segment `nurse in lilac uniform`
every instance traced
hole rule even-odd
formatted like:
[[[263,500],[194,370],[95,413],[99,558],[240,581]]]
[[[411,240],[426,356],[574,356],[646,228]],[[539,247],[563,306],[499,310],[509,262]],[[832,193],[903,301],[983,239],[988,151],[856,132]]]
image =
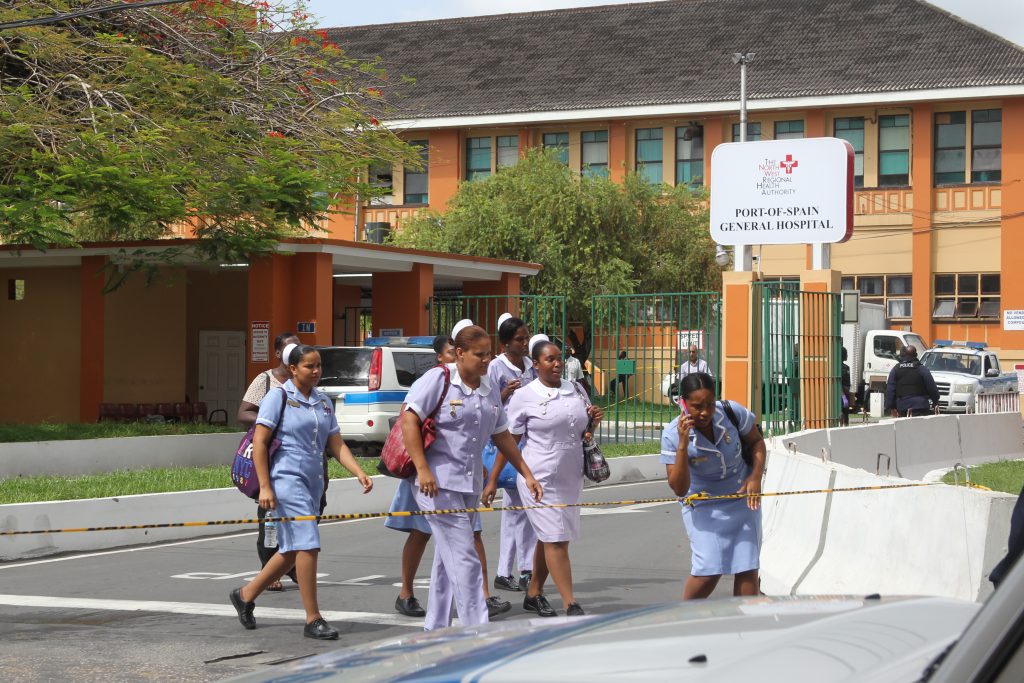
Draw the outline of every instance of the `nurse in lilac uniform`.
[[[722,574],[734,575],[733,593],[737,596],[757,595],[761,528],[760,494],[766,454],[765,442],[755,424],[755,416],[748,409],[733,401],[726,402],[736,419],[736,426],[715,399],[715,380],[706,373],[697,372],[686,375],[681,384],[681,413],[663,431],[660,461],[666,465],[668,485],[680,497],[701,492],[717,495],[740,493],[750,497],[728,500],[696,502],[693,507],[682,506],[682,516],[691,546],[691,572],[684,585],[683,599],[706,598],[712,594]],[[744,443],[752,448],[751,464],[747,464],[741,455]]]
[[[511,434],[524,437],[521,442],[523,458],[544,489],[546,504],[575,504],[580,502],[583,488],[583,462],[582,439],[589,423],[598,424],[603,416],[602,411],[589,403],[585,392],[574,383],[562,379],[563,363],[561,350],[541,334],[531,339],[531,356],[539,378],[514,393],[508,407]],[[585,614],[573,595],[571,567],[568,552],[569,543],[580,538],[580,508],[528,509],[527,515],[538,539],[533,575],[524,600],[524,608],[544,617],[557,615],[542,592],[549,571],[566,608],[566,616],[577,616]],[[496,481],[496,475],[491,474],[485,498]],[[525,496],[528,491],[519,482],[520,494]],[[495,470],[502,464],[500,456],[496,461]]]
[[[493,580],[495,588],[516,591],[524,590],[532,575],[533,559],[537,538],[524,510],[503,509],[510,507],[522,507],[524,503],[517,487],[504,489],[497,577]],[[506,351],[492,360],[488,367],[488,376],[491,382],[500,392],[502,404],[506,406],[514,393],[537,378],[532,361],[528,354],[529,331],[524,321],[507,313],[499,318],[498,339]],[[513,559],[515,559],[520,573],[518,581],[512,573]],[[488,448],[494,448],[492,444],[488,444]]]
[[[492,356],[490,338],[482,328],[468,325],[455,335],[456,363],[446,366],[450,374],[450,387],[443,397],[444,373],[441,367],[431,369],[412,385],[406,400],[407,408],[402,417],[404,444],[416,468],[417,503],[423,511],[476,508],[483,486],[482,449],[488,437],[493,439],[499,450],[521,474],[531,499],[539,502],[542,490],[523,460],[514,440],[508,432],[505,414],[499,395],[485,375]],[[461,624],[467,626],[488,623],[488,613],[483,591],[483,574],[479,557],[474,547],[473,524],[478,513],[461,512],[426,516],[435,540],[435,551],[424,629],[431,630],[451,626],[451,606],[454,601]],[[440,399],[444,400],[436,416],[436,441],[424,452],[420,426]]]

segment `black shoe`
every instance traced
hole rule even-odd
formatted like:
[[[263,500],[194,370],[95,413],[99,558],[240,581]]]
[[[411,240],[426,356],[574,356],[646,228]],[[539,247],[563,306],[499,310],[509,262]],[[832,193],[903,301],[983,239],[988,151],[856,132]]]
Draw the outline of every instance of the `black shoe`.
[[[395,603],[395,609],[400,613],[406,616],[413,617],[424,617],[426,613],[415,596],[411,596],[405,599],[398,597]]]
[[[304,628],[304,636],[310,638],[324,640],[334,640],[339,638],[339,632],[328,624],[323,618],[318,618],[312,622],[306,624]]]
[[[566,616],[581,616],[585,615],[585,613],[581,606],[578,603],[574,602],[569,604],[566,610]]]
[[[544,595],[541,594],[536,596],[531,596],[527,595],[524,600],[523,606],[526,611],[535,611],[539,617],[552,617],[557,616],[557,612],[552,608]]]
[[[492,596],[486,599],[486,606],[487,604],[489,618],[492,618],[500,614],[507,612],[511,609],[511,603],[496,596]]]
[[[517,581],[514,576],[508,575],[510,576],[497,576],[494,580],[494,587],[497,589],[518,592],[523,590]]]
[[[525,571],[521,573],[519,581],[519,586],[521,591],[526,592],[528,589],[529,584],[532,578],[532,571]]]
[[[236,610],[238,618],[242,626],[248,630],[252,630],[256,628],[256,623],[253,614],[255,602],[247,602],[242,599],[240,593],[241,588],[237,588],[230,592],[230,601]]]

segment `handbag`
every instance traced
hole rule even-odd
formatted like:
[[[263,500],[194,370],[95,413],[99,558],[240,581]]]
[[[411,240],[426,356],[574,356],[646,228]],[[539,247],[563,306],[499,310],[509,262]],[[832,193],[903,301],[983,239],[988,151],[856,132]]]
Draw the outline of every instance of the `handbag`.
[[[582,445],[584,460],[583,467],[583,475],[592,482],[599,483],[605,481],[610,477],[610,467],[598,444],[592,435],[593,420],[590,419],[583,434],[592,433],[589,438],[583,436]],[[586,406],[589,402],[577,383],[573,384]]]
[[[235,453],[231,469],[231,480],[242,493],[253,500],[259,500],[260,487],[253,459],[253,439],[256,426],[255,422],[243,437]],[[268,458],[271,463],[282,442],[275,437],[283,420],[284,409],[287,404],[287,394],[282,387],[282,391],[285,395],[282,400],[281,408],[276,425],[272,431],[270,443],[268,447]]]
[[[378,467],[378,471],[389,476],[405,479],[415,475],[415,466],[405,446],[401,427],[401,420],[397,420],[390,430],[382,450]],[[450,371],[446,365],[441,366],[444,376],[444,386],[437,404],[429,416],[421,423],[421,434],[424,453],[436,439],[437,424],[435,418],[448,392],[450,385]]]
[[[753,465],[753,448],[745,442],[740,434],[741,451],[741,455],[745,463],[752,468]],[[739,433],[739,422],[737,417],[728,401],[720,401],[720,405],[730,421]],[[763,431],[760,424],[755,423],[754,427],[763,435]]]
[[[497,484],[500,488],[507,489],[512,489],[516,487],[516,482],[517,472],[510,462],[506,461],[505,465],[499,475]],[[482,451],[482,458],[484,467],[489,471],[493,470],[498,451],[496,446],[490,439]]]

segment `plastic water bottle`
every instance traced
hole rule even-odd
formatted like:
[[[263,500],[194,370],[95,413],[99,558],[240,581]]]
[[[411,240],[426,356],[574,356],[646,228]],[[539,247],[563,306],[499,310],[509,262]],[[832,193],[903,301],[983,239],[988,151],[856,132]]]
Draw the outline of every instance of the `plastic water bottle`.
[[[266,521],[264,527],[264,547],[269,548],[274,548],[278,547],[277,527],[275,522],[271,521]]]

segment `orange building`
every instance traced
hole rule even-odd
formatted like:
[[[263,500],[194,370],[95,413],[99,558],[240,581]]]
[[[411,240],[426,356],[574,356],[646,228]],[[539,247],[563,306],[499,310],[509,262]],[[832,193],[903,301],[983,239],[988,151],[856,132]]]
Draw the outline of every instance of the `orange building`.
[[[334,29],[331,36],[353,57],[380,56],[391,74],[414,76],[415,84],[395,87],[400,118],[386,123],[422,149],[427,168],[415,173],[402,168],[371,169],[374,181],[391,192],[330,225],[334,234],[375,236],[425,207],[443,210],[461,182],[499,172],[528,147],[553,148],[574,171],[620,178],[634,169],[654,182],[702,186],[710,175],[711,150],[722,142],[738,140],[739,71],[730,58],[735,51],[756,53],[748,68],[748,140],[832,136],[848,140],[856,150],[855,232],[851,240],[832,249],[832,267],[842,272],[842,288],[859,289],[863,300],[884,303],[892,326],[914,329],[927,339],[946,338],[989,342],[1006,361],[1024,361],[1024,332],[1003,329],[1002,312],[1024,308],[1024,49],[919,0],[866,0],[838,3],[827,0],[669,0],[661,2]],[[755,268],[765,278],[796,279],[811,266],[806,246],[754,248]]]

